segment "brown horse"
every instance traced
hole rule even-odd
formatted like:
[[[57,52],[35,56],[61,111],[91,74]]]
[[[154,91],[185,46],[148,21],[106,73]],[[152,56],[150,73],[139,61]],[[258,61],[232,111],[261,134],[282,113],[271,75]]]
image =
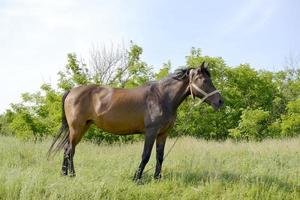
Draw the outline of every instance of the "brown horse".
[[[141,179],[144,168],[150,157],[152,148],[156,139],[156,156],[157,162],[154,177],[159,179],[164,155],[164,149],[167,136],[167,132],[174,123],[177,109],[184,99],[190,95],[198,97],[216,109],[222,106],[223,100],[220,94],[213,85],[207,68],[203,64],[197,69],[181,69],[159,81],[151,82],[143,86],[132,89],[123,89],[107,87],[102,87],[95,85],[80,86],[72,89],[65,94],[62,99],[63,108],[62,119],[62,126],[59,133],[54,140],[49,150],[48,155],[59,150],[64,148],[64,154],[62,168],[62,174],[67,175],[69,170],[71,176],[75,176],[73,160],[75,152],[75,148],[91,124],[92,122],[98,127],[113,134],[122,135],[140,133],[144,133],[145,137],[144,148],[142,156],[142,160],[134,176],[134,180]],[[54,147],[59,138],[61,138],[55,148]]]

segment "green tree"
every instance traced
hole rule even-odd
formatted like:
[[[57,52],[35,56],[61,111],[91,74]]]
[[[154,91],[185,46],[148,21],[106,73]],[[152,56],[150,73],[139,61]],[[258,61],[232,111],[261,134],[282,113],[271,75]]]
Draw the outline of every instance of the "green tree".
[[[65,71],[61,71],[58,73],[59,77],[58,87],[64,90],[69,90],[74,87],[80,85],[84,85],[92,81],[89,72],[89,71],[85,63],[81,62],[79,62],[75,53],[71,53],[67,55],[68,59],[68,63],[65,68]]]
[[[249,108],[244,110],[243,110],[242,114],[241,119],[237,128],[229,130],[230,136],[231,136],[238,139],[248,139],[246,140],[253,139],[258,139],[260,140],[267,136],[266,135],[267,122],[269,115],[269,113],[260,109],[255,109],[253,110]]]
[[[155,74],[155,79],[158,80],[159,80],[167,76],[170,72],[171,67],[171,63],[169,60],[167,63],[163,63],[163,65],[161,69]]]
[[[281,128],[283,137],[284,136],[295,136],[300,134],[300,98],[297,99],[297,100],[289,102],[287,106],[287,114],[283,115],[282,118]]]
[[[152,68],[146,63],[140,59],[141,54],[143,53],[143,49],[139,46],[135,44],[131,43],[131,45],[128,54],[128,61],[127,66],[125,69],[119,68],[117,72],[115,80],[117,80],[112,84],[118,87],[127,88],[131,88],[144,84],[150,80],[152,80],[154,76],[152,72]]]

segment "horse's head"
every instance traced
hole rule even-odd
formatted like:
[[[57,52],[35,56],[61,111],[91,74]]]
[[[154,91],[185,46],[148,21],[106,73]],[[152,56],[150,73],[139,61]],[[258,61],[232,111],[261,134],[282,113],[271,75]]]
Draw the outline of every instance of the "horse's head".
[[[193,69],[190,70],[189,75],[189,84],[190,92],[193,98],[196,96],[202,99],[202,101],[207,103],[211,105],[214,109],[218,109],[219,108],[223,105],[224,101],[220,93],[215,87],[212,82],[209,71],[208,70],[204,61],[201,66],[197,68]]]

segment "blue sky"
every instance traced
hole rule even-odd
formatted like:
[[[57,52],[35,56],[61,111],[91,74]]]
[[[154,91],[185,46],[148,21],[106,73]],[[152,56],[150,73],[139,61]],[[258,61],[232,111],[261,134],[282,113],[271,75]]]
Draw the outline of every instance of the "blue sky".
[[[185,64],[185,56],[189,54],[191,47],[201,48],[204,55],[223,57],[227,64],[231,66],[236,66],[241,63],[249,63],[254,67],[258,69],[279,70],[284,68],[287,57],[299,57],[300,53],[300,0],[266,0],[190,1],[153,0],[149,1],[127,0],[128,1],[114,0],[107,1],[101,0],[86,1],[82,0],[62,0],[58,1],[44,0],[0,0],[0,87],[1,93],[0,112],[4,111],[11,102],[19,102],[21,92],[35,92],[43,82],[54,84],[57,78],[56,73],[66,65],[66,53],[74,52],[87,61],[89,51],[93,45],[128,44],[130,39],[144,48],[143,59],[155,68],[159,68],[163,62],[170,60],[174,68]]]

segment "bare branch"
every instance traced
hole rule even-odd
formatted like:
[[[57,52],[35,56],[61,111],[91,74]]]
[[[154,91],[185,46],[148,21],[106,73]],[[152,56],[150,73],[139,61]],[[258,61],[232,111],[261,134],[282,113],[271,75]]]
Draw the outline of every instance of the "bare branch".
[[[104,85],[111,84],[112,84],[116,81],[118,73],[119,72],[125,73],[128,67],[128,54],[126,49],[123,45],[119,45],[115,46],[111,44],[110,48],[106,48],[106,46],[102,44],[102,47],[96,46],[94,45],[90,51],[90,65],[93,71],[93,74],[97,75],[96,76],[96,82],[97,82]]]

